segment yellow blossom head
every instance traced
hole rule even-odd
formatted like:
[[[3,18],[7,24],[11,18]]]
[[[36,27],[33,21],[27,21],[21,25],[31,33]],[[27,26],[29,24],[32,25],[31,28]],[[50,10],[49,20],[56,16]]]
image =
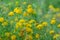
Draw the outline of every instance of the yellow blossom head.
[[[54,30],[50,30],[49,34],[50,32],[50,34],[54,34]]]
[[[7,26],[8,24],[8,22],[4,22],[3,21],[2,26]]]
[[[36,28],[38,29],[42,29],[43,27],[42,23],[41,25],[40,23],[39,26],[38,24]]]
[[[54,20],[53,18],[50,23],[53,24],[57,23],[56,22],[55,18]]]
[[[43,22],[42,24],[43,26],[47,26],[49,24],[47,22]]]
[[[20,14],[22,13],[22,8],[15,8],[14,11],[15,13]]]
[[[4,18],[2,16],[0,19],[0,22],[4,22]]]
[[[40,37],[40,34],[37,33],[35,37],[38,38]]]
[[[16,40],[16,35],[12,35],[11,38],[11,40]]]
[[[33,32],[32,28],[26,27],[26,32],[28,33],[32,33]]]
[[[13,16],[14,14],[14,12],[10,12],[9,11],[8,16]]]
[[[60,28],[60,24],[58,24],[57,27]]]

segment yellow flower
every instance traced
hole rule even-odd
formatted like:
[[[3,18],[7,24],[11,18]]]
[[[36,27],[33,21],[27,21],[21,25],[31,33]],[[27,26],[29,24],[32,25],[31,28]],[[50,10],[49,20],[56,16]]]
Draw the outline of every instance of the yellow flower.
[[[60,28],[60,24],[59,23],[57,27]]]
[[[50,34],[54,34],[54,30],[50,30],[49,34],[50,32]]]
[[[50,10],[52,8],[54,8],[53,5],[49,5]]]
[[[47,26],[49,24],[47,22],[43,22],[42,24],[43,26]]]
[[[29,13],[33,13],[33,9],[32,8],[28,8],[27,11]]]
[[[37,33],[35,37],[38,38],[40,37],[40,34]]]
[[[4,22],[3,21],[2,26],[7,26],[8,24],[8,22]]]
[[[10,37],[10,33],[8,31],[7,33],[6,31],[5,36]]]
[[[10,13],[7,15],[12,16],[14,15],[14,12],[8,12]]]
[[[44,25],[41,24],[37,25],[38,30],[39,29],[42,29],[44,27],[42,26]]]
[[[20,14],[22,13],[22,9],[20,8],[15,8],[14,11],[15,13]]]
[[[30,20],[29,23],[36,23],[36,21],[34,20]]]
[[[28,16],[28,14],[29,13],[25,12],[24,11],[23,16]]]
[[[32,35],[27,35],[25,38],[25,40],[33,40],[33,39]]]
[[[32,40],[33,39],[32,35],[29,35],[29,40]]]
[[[49,5],[49,9],[50,9],[55,12],[55,9],[53,5]]]
[[[55,24],[56,22],[55,18],[54,20],[53,18],[51,21],[51,24]]]
[[[60,34],[55,34],[53,37],[53,39],[57,39],[55,38],[60,37]]]
[[[16,24],[16,29],[21,28],[22,28],[22,23],[18,22]]]
[[[24,2],[21,4],[25,4],[24,5],[28,2]]]
[[[26,32],[28,33],[32,33],[33,31],[31,28],[27,27],[26,28]]]
[[[32,8],[32,5],[28,5],[27,8]]]
[[[57,11],[59,11],[60,9],[59,8],[54,9]]]
[[[2,16],[0,19],[0,22],[4,22],[4,18]]]
[[[31,27],[32,25],[28,23],[27,22],[26,27]]]
[[[16,35],[12,35],[11,38],[11,40],[16,40]]]
[[[24,29],[22,30],[17,34],[22,37],[24,36],[24,32],[25,30]]]
[[[20,19],[19,22],[21,23],[25,23],[25,20],[24,19]]]

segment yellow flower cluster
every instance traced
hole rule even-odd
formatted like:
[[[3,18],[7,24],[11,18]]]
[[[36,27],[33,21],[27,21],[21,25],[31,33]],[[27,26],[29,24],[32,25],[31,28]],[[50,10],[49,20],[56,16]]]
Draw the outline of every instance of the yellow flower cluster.
[[[55,39],[59,37],[60,37],[60,34],[56,34],[52,37]]]
[[[32,6],[33,5],[28,5],[27,12],[29,13],[33,13],[34,12]]]
[[[0,16],[0,40],[35,40],[36,39],[36,40],[47,40],[48,36],[50,40],[52,40],[53,37],[53,40],[60,37],[60,31],[59,30],[60,30],[60,22],[58,22],[58,18],[60,20],[60,12],[59,11],[60,11],[60,9],[59,8],[54,8],[54,6],[53,5],[49,5],[49,9],[48,12],[46,14],[44,14],[44,16],[43,16],[43,10],[40,9],[37,9],[38,7],[37,5],[36,8],[33,7],[35,4],[27,4],[28,2],[26,2],[24,1],[24,2],[21,2],[23,4],[20,6],[19,1],[17,1],[15,2],[15,7],[12,7],[12,9],[10,10],[10,6],[11,6],[11,4],[13,4],[12,2],[11,4],[9,3],[9,7],[8,8],[9,10],[8,9],[6,13],[4,13],[4,11],[2,12],[2,15],[0,14],[1,16]],[[6,7],[4,5],[2,6],[4,8]],[[42,13],[41,15],[39,14]],[[34,13],[36,13],[35,15]],[[35,11],[35,10],[37,10]],[[38,12],[38,11],[40,11]],[[51,13],[50,12],[51,11]],[[56,14],[56,13],[58,13]],[[40,16],[42,16],[40,17]],[[10,10],[10,11],[9,10]],[[50,13],[50,14],[49,14]],[[55,14],[54,13],[55,13]],[[51,37],[50,37],[51,36]],[[50,38],[51,38],[51,39]]]
[[[31,28],[27,27],[26,28],[26,32],[29,33],[33,33],[33,30]]]

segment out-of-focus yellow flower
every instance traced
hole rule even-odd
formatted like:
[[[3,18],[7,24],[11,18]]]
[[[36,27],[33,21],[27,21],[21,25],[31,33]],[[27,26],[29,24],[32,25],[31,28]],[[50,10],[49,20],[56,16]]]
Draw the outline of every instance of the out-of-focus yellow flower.
[[[16,35],[12,35],[11,38],[11,40],[16,40]]]
[[[9,11],[8,16],[13,16],[14,14],[14,12],[10,12]]]
[[[0,22],[4,22],[4,18],[2,16],[0,19]]]
[[[26,27],[31,27],[32,25],[28,23],[27,22]]]
[[[60,28],[60,24],[58,24],[57,27]]]
[[[35,37],[38,38],[40,37],[40,34],[37,33]]]
[[[32,35],[29,35],[29,40],[32,40],[33,39]]]
[[[55,39],[59,37],[60,37],[60,34],[55,34],[53,37],[53,39]]]
[[[24,5],[28,2],[24,2],[21,4],[25,4]]]
[[[16,24],[16,29],[21,28],[22,28],[22,23],[18,22]]]
[[[55,9],[53,5],[49,5],[49,9],[50,9],[55,12]]]
[[[56,22],[55,18],[54,20],[53,18],[50,23],[53,24],[57,23]]]
[[[10,37],[10,32],[6,32],[5,35],[5,36]]]
[[[34,20],[30,20],[29,23],[36,23],[36,21]]]
[[[50,30],[49,34],[50,32],[50,34],[54,34],[54,30]]]
[[[31,28],[27,27],[26,28],[26,32],[28,33],[32,33],[33,31]]]
[[[42,24],[43,26],[47,26],[49,24],[47,22],[43,22]]]
[[[54,6],[53,5],[49,5],[49,8],[55,10]]]
[[[32,35],[27,35],[25,39],[26,40],[33,40],[33,39]]]
[[[24,19],[20,19],[19,22],[21,23],[25,23],[25,20]]]
[[[7,26],[8,24],[8,22],[4,22],[3,21],[2,26]]]
[[[27,8],[32,8],[32,5],[28,5]]]
[[[57,11],[59,11],[60,9],[59,8],[54,9]]]
[[[53,5],[49,5],[49,8],[54,8]]]
[[[23,16],[28,16],[28,14],[29,13],[25,12],[24,11]]]
[[[29,13],[33,13],[34,10],[32,8],[28,8],[27,11]]]
[[[22,37],[24,36],[24,32],[25,30],[24,29],[22,30],[17,34]]]
[[[39,29],[42,29],[44,27],[42,26],[44,25],[41,24],[37,25],[38,30]]]
[[[22,8],[15,8],[14,11],[15,13],[20,14],[22,13]]]

